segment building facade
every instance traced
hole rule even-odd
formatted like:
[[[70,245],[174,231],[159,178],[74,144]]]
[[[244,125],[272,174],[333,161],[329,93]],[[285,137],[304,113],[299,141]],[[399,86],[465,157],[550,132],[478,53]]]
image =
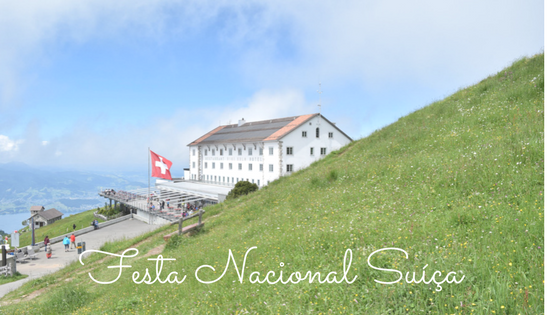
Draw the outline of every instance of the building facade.
[[[52,208],[48,210],[44,210],[44,207],[40,206],[32,206],[30,210],[32,216],[27,220],[30,225],[33,217],[35,228],[39,228],[53,223],[61,219],[62,219],[63,214],[56,209]]]
[[[232,186],[239,181],[248,181],[263,186],[278,178],[292,173],[308,166],[315,161],[344,146],[353,140],[332,123],[320,114],[305,115],[252,122],[240,120],[238,124],[220,126],[211,131],[189,144],[190,167],[184,169],[184,178],[190,180]]]

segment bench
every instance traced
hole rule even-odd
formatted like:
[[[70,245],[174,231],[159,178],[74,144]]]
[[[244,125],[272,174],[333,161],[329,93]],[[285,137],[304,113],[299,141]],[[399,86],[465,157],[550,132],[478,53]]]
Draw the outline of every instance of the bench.
[[[37,256],[37,252],[36,254],[32,246],[29,246],[27,250],[28,252],[27,257],[30,259],[40,259]]]
[[[202,215],[206,212],[202,209],[197,212],[198,213],[192,214],[186,217],[181,217],[183,216],[179,214],[175,215],[180,219],[170,224],[173,225],[178,223],[179,224],[178,229],[178,230],[174,232],[164,236],[164,240],[166,241],[174,235],[178,234],[181,235],[190,231],[203,227],[204,223],[203,221],[202,223]],[[198,217],[198,223],[192,224],[188,226],[184,227],[183,226],[183,222],[191,219],[195,218]]]
[[[0,275],[6,276],[10,276],[12,275],[11,268],[11,263],[9,263],[4,267],[0,267]]]
[[[20,262],[23,263],[30,258],[26,256],[25,255],[23,251],[17,251],[15,254],[16,262]]]
[[[196,229],[203,226],[204,224],[204,222],[200,223],[202,224],[196,223],[182,228],[182,233],[180,234],[183,234]],[[166,241],[174,235],[178,234],[178,231],[174,231],[174,232],[164,236],[164,240]]]

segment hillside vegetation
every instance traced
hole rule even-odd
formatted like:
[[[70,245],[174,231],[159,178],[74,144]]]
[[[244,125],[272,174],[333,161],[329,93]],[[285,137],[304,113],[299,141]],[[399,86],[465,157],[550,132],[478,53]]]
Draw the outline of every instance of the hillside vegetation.
[[[133,266],[123,269],[119,280],[107,285],[98,284],[89,279],[88,272],[98,281],[114,281],[119,270],[106,267],[119,265],[119,258],[96,253],[85,260],[85,266],[76,263],[51,276],[28,283],[2,300],[6,304],[23,295],[44,288],[49,290],[30,301],[0,308],[4,313],[79,314],[148,313],[273,314],[538,314],[544,312],[544,60],[543,54],[516,61],[512,66],[478,83],[406,116],[365,138],[354,142],[303,170],[277,180],[257,192],[208,208],[203,231],[193,236],[172,238],[166,245],[161,236],[176,229],[168,226],[147,237],[107,244],[103,250],[115,253],[132,246],[140,251],[137,257],[124,259],[123,264]],[[270,270],[277,274],[268,279],[273,283],[281,271],[285,281],[292,273],[321,272],[321,279],[336,271],[338,281],[344,273],[344,256],[348,248],[353,251],[352,263],[347,265],[349,283],[319,283],[318,279],[287,284],[251,283],[259,271],[261,281]],[[164,262],[160,278],[164,280],[172,270],[187,277],[183,283],[135,284],[132,279],[133,271],[140,271],[140,282],[148,267],[152,281],[156,276],[156,262],[146,260],[159,255],[177,260]],[[460,283],[407,283],[405,276],[408,271],[419,281],[424,270],[426,282],[438,271],[437,282],[453,271]],[[204,267],[197,273],[201,281],[216,280],[224,272],[230,248],[244,277],[242,284],[231,261],[224,276],[214,283],[204,284],[196,279],[195,272],[201,265],[211,265],[216,272]],[[388,250],[374,254],[369,261],[370,266],[401,271],[403,278],[395,284],[383,284],[375,281],[393,282],[399,279],[399,273],[374,269],[367,264],[372,252],[383,248],[399,248],[407,252]]]

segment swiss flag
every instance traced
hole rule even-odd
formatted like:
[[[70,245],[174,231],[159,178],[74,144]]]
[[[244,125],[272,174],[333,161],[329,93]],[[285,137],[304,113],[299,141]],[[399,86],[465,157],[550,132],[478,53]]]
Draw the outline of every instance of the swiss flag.
[[[155,153],[150,150],[151,155],[152,171],[152,177],[157,177],[165,179],[172,180],[171,174],[170,173],[170,169],[172,165],[172,162],[161,156]]]

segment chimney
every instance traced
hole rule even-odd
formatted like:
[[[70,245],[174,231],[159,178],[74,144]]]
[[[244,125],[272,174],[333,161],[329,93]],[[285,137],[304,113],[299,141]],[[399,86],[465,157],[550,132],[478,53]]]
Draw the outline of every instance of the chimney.
[[[239,127],[245,124],[246,122],[243,117],[242,119],[238,121],[238,127]]]

